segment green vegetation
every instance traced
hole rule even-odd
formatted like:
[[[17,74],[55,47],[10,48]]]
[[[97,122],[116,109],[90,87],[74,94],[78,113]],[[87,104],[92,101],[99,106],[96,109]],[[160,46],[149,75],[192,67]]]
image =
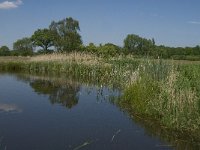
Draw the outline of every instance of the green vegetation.
[[[57,22],[53,21],[49,27],[51,31],[53,31],[55,33],[55,37],[56,37],[54,41],[55,45],[57,51],[64,52],[70,52],[76,50],[78,50],[82,44],[81,36],[79,35],[78,31],[80,31],[79,23],[78,21],[73,19],[74,18],[68,17],[70,18],[67,18]]]
[[[30,38],[24,38],[17,40],[13,45],[13,49],[15,50],[11,51],[11,54],[15,56],[21,55],[22,56],[29,56],[33,55],[33,53],[34,47]]]
[[[49,47],[53,46],[54,44],[54,38],[55,40],[54,32],[51,31],[47,29],[37,29],[39,30],[35,31],[31,38],[32,42],[33,40],[33,45],[38,46],[43,48],[44,49],[42,50],[47,52]]]
[[[162,45],[156,45],[154,38],[150,39],[147,39],[134,34],[128,34],[124,40],[124,45],[121,47],[111,43],[107,43],[98,45],[91,43],[87,45],[83,45],[81,36],[80,31],[79,21],[69,17],[58,21],[52,21],[48,28],[42,29],[38,29],[34,32],[32,36],[20,39],[13,43],[13,50],[8,50],[10,49],[4,46],[0,48],[0,56],[29,56],[57,52],[67,53],[75,51],[78,52],[84,52],[94,54],[98,56],[107,57],[111,57],[121,55],[131,55],[135,57],[140,57],[148,56],[152,58],[158,58],[180,60],[185,60],[200,61],[200,46],[198,45],[194,47],[169,47]],[[43,48],[39,51],[38,48]]]
[[[8,47],[6,46],[2,46],[0,49],[0,56],[9,56],[10,55],[10,51]]]
[[[138,35],[130,34],[129,34],[124,41],[124,46],[125,52],[129,54],[129,53],[137,55],[151,55],[152,52],[155,45],[155,43],[154,39],[150,40],[148,40],[144,38],[139,37]]]
[[[151,118],[160,122],[161,126],[167,127],[167,128],[184,132],[189,132],[194,134],[198,134],[200,129],[200,87],[199,85],[200,81],[200,65],[176,65],[173,63],[165,62],[161,60],[157,60],[155,61],[145,61],[141,63],[137,71],[135,72],[136,76],[134,81],[124,90],[124,94],[122,99],[119,103],[120,107],[126,109],[131,113],[135,113],[141,116]]]
[[[39,29],[33,34],[31,38],[24,38],[16,41],[13,46],[14,50],[12,51],[6,46],[0,47],[0,56],[35,56],[31,57],[0,57],[0,71],[21,71],[33,74],[37,73],[45,75],[48,74],[63,74],[71,79],[75,79],[79,81],[83,79],[88,82],[96,84],[100,86],[109,86],[115,88],[121,89],[123,94],[122,98],[116,103],[121,109],[125,110],[129,113],[150,119],[155,120],[160,126],[174,131],[192,133],[198,138],[200,131],[200,66],[197,62],[192,64],[185,62],[184,63],[171,60],[164,60],[162,59],[187,60],[200,60],[200,46],[192,47],[178,47],[176,48],[156,45],[155,40],[143,38],[137,35],[130,34],[125,38],[123,47],[118,46],[111,43],[96,45],[92,43],[86,46],[83,46],[80,31],[79,22],[70,17],[57,22],[53,21],[48,29]],[[34,52],[34,47],[42,47],[42,50]],[[31,84],[34,88],[41,92],[37,84]],[[37,55],[44,52],[46,55]],[[49,49],[54,47],[54,51]],[[45,93],[49,91],[41,91]],[[53,54],[47,54],[53,52]]]
[[[93,55],[81,53],[58,54],[54,53],[56,54],[42,55],[27,58],[15,58],[17,57],[0,59],[0,71],[21,71],[33,74],[33,73],[46,74],[64,74],[77,80],[84,78],[85,79],[98,85],[108,85],[120,88],[130,81],[130,74],[136,69],[140,62],[136,60],[132,61],[130,59],[131,64],[129,64],[129,60],[127,59],[128,62],[121,61],[121,58],[112,60],[109,60]],[[123,83],[123,85],[120,84]]]
[[[199,142],[200,120],[200,64],[177,61],[168,61],[160,59],[154,59],[146,58],[140,59],[129,56],[122,56],[106,58],[84,53],[72,53],[62,54],[56,53],[54,54],[42,55],[31,57],[6,57],[0,58],[0,71],[19,71],[33,74],[50,75],[56,74],[57,75],[67,76],[69,80],[78,82],[80,83],[85,82],[97,85],[100,87],[105,86],[121,90],[123,94],[119,101],[112,101],[123,110],[128,112],[132,116],[138,116],[154,122],[162,128],[171,132],[173,131],[179,133],[189,134],[193,141],[194,142]],[[30,85],[38,92],[43,93],[47,93],[54,91],[57,93],[59,88],[55,83],[53,84],[46,82],[35,82]],[[59,98],[58,102],[68,106],[69,108],[76,104],[76,102],[70,103],[66,103]],[[40,85],[47,88],[40,89]]]

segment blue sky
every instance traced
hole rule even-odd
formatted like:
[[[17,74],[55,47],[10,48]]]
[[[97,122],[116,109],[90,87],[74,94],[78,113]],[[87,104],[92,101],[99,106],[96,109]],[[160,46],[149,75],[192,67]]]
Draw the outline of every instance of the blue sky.
[[[12,48],[12,43],[18,39],[31,36],[36,29],[48,27],[52,20],[57,21],[67,17],[72,17],[79,21],[81,30],[80,34],[85,45],[91,42],[97,44],[110,42],[121,46],[123,45],[123,41],[127,34],[136,34],[148,38],[155,38],[155,40],[158,45],[162,44],[168,46],[193,46],[200,45],[200,0],[6,0],[0,0],[0,46],[7,45]]]

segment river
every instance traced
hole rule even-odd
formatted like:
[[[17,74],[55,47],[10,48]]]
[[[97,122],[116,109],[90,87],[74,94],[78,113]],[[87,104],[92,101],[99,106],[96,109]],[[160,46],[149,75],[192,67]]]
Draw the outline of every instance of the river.
[[[85,84],[74,81],[60,79],[25,75],[21,74],[9,74],[5,73],[0,75],[0,150],[79,150],[83,149],[88,150],[141,150],[146,149],[150,150],[169,149],[174,149],[173,145],[166,142],[157,136],[153,136],[143,127],[139,124],[135,122],[124,112],[110,101],[116,98],[120,95],[119,90],[111,89],[104,87],[100,88],[94,85]]]

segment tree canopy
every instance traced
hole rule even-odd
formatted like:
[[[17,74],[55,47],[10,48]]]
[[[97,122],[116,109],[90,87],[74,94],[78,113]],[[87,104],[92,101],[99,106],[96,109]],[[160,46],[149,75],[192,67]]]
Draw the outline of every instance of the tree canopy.
[[[26,37],[21,39],[20,39],[13,43],[13,46],[14,52],[11,52],[15,55],[24,55],[22,56],[28,55],[32,55],[33,53],[34,47],[30,38]]]
[[[133,34],[129,34],[129,36],[128,34],[124,41],[124,49],[129,53],[131,53],[139,55],[146,55],[151,53],[151,50],[152,48],[155,44],[154,38],[152,41],[141,37],[137,35]]]
[[[74,18],[69,17],[69,18],[64,19],[57,22],[53,21],[49,27],[50,30],[54,32],[57,36],[56,40],[55,41],[55,45],[58,51],[65,51],[67,52],[72,51],[77,49],[81,46],[82,42],[81,37],[79,33],[80,30],[79,23],[78,21],[73,19]]]
[[[10,55],[10,51],[8,47],[6,46],[2,46],[0,49],[0,56],[6,56]]]
[[[35,31],[31,38],[31,41],[32,39],[34,45],[37,46],[42,47],[44,51],[48,51],[48,47],[49,48],[53,46],[54,46],[54,42],[56,38],[56,37],[55,33],[48,29],[37,29],[39,30]]]
[[[198,45],[194,47],[170,47],[162,45],[157,45],[154,38],[150,39],[145,38],[135,34],[128,34],[124,40],[124,45],[121,47],[111,43],[95,45],[96,44],[91,43],[88,45],[83,45],[80,33],[79,21],[72,18],[73,17],[69,17],[58,21],[52,21],[49,28],[41,29],[36,30],[33,35],[29,38],[24,38],[20,39],[13,43],[13,51],[6,46],[2,46],[0,49],[0,56],[15,55],[20,55],[24,56],[36,54],[51,53],[55,51],[61,52],[65,52],[78,51],[90,53],[100,56],[107,57],[111,57],[115,56],[119,54],[125,55],[129,54],[139,56],[149,56],[153,58],[158,58],[158,57],[162,58],[196,60],[200,60],[200,46]],[[43,48],[34,53],[34,47],[39,47]]]

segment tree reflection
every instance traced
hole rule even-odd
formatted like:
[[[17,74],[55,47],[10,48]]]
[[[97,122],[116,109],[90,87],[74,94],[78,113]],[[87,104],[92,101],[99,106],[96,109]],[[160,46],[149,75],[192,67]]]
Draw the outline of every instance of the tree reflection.
[[[74,83],[64,82],[59,82],[47,80],[43,80],[37,79],[38,80],[33,80],[30,82],[30,86],[33,88],[36,93],[40,94],[49,95],[49,99],[52,104],[61,104],[67,108],[70,109],[74,106],[78,104],[78,102],[79,98],[77,93],[79,92],[80,88],[80,86]]]
[[[180,131],[170,130],[164,127],[158,122],[149,118],[149,116],[145,116],[136,114],[132,108],[130,108],[130,104],[123,101],[123,99],[120,99],[121,92],[114,91],[112,90],[110,91],[103,87],[99,88],[94,88],[97,90],[93,92],[92,85],[91,89],[87,87],[85,93],[93,95],[95,93],[97,97],[97,102],[105,101],[107,100],[114,105],[118,106],[120,110],[128,114],[133,121],[135,123],[145,129],[145,133],[150,136],[157,137],[162,141],[169,143],[165,145],[155,145],[159,149],[174,149],[181,150],[185,149],[190,150],[196,150],[200,149],[200,137],[198,132],[196,136],[189,133],[181,133]],[[32,76],[26,75],[28,76],[21,75],[20,77],[18,74],[18,79],[25,81],[30,84],[31,87],[39,94],[49,95],[49,99],[52,104],[61,104],[69,109],[73,107],[78,104],[79,98],[77,93],[80,91],[80,85],[75,82],[71,82],[67,81],[63,78],[52,78],[36,76]]]

